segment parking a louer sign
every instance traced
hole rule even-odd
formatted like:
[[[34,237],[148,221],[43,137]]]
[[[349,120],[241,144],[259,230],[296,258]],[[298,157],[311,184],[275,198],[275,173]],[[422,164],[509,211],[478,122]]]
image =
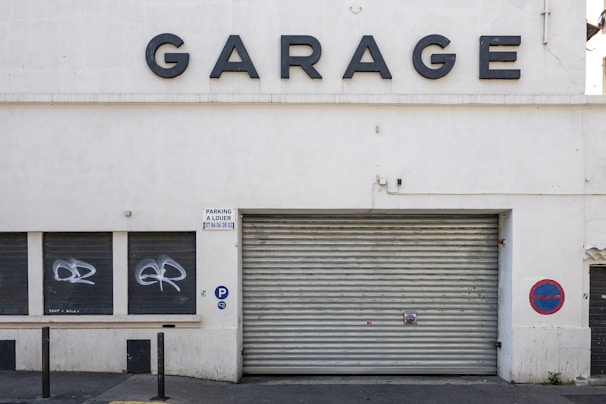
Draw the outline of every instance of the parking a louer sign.
[[[505,62],[512,63],[517,60],[517,52],[511,48],[521,45],[521,36],[481,36],[479,40],[479,79],[520,79],[520,69],[499,69],[491,68],[491,62]],[[300,68],[312,79],[322,79],[321,72],[316,69],[315,64],[321,59],[322,49],[319,39],[308,35],[282,35],[280,60],[281,64],[281,79],[289,79],[291,66]],[[424,37],[416,43],[412,55],[414,68],[418,74],[428,79],[440,79],[449,74],[456,62],[457,55],[453,53],[431,53],[428,66],[421,56],[426,49],[446,49],[451,41],[443,35],[433,34]],[[168,79],[174,78],[184,73],[189,65],[189,52],[164,52],[165,67],[158,64],[156,57],[160,47],[167,45],[178,49],[185,43],[179,36],[170,33],[164,33],[155,36],[148,44],[146,50],[146,62],[153,73],[160,77]],[[372,35],[365,35],[359,42],[354,54],[345,69],[342,79],[352,79],[356,72],[379,73],[382,79],[391,79],[392,75],[387,62],[383,57],[378,44]],[[252,80],[260,77],[240,35],[230,35],[227,40],[210,74],[210,78],[217,79],[225,72],[238,72],[247,73]],[[290,55],[290,49],[295,46],[310,48],[306,56]],[[234,52],[240,57],[238,61],[230,60]],[[365,54],[369,54],[371,60],[362,61]]]
[[[205,208],[203,214],[203,230],[231,230],[235,229],[235,208]]]

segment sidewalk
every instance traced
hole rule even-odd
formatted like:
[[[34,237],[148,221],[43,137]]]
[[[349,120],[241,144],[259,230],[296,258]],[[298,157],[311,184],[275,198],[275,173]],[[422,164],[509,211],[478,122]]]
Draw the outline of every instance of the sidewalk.
[[[512,385],[494,376],[452,376],[309,376],[287,377],[246,377],[238,384],[209,381],[185,377],[167,376],[165,380],[165,395],[169,397],[166,403],[208,403],[212,404],[247,403],[333,403],[338,404],[361,403],[422,403],[517,404],[533,403],[538,404],[602,404],[606,403],[606,386],[592,386]],[[157,376],[149,375],[133,375],[69,372],[51,372],[51,398],[41,399],[42,389],[41,374],[37,372],[0,371],[0,404],[50,403],[87,403],[91,404],[163,402],[154,397],[158,394]]]

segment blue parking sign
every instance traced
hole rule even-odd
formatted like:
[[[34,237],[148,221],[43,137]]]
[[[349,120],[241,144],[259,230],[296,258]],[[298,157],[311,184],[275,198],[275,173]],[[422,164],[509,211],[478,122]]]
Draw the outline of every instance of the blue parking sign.
[[[215,290],[215,294],[216,298],[220,300],[224,300],[229,295],[229,291],[227,287],[223,286],[218,286]]]

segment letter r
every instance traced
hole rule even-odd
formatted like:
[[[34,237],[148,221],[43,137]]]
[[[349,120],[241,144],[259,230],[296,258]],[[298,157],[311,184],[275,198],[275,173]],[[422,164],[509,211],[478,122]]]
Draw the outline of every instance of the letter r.
[[[283,35],[281,38],[281,79],[288,79],[289,77],[290,66],[300,66],[311,79],[322,79],[322,77],[313,65],[318,62],[321,56],[321,44],[315,37],[304,35]],[[305,45],[311,47],[312,53],[307,56],[290,56],[290,47],[294,45]]]

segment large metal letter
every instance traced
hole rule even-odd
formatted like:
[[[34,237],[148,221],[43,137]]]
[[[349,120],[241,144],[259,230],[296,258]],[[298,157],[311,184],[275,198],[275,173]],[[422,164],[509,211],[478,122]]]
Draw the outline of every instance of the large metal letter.
[[[239,35],[230,35],[213,69],[209,78],[219,78],[223,72],[247,72],[250,78],[260,78],[245,47]],[[230,62],[229,60],[234,50],[237,52],[241,60],[240,62],[236,61]]]
[[[146,49],[146,58],[147,64],[154,74],[163,78],[174,78],[182,74],[188,66],[189,60],[189,53],[166,53],[164,56],[164,63],[175,63],[175,65],[169,68],[164,68],[158,65],[156,61],[156,54],[158,50],[162,45],[169,44],[178,48],[184,43],[182,39],[175,35],[168,33],[156,35],[149,43]]]
[[[311,79],[322,79],[322,77],[313,65],[318,62],[321,56],[321,44],[315,37],[304,35],[283,35],[281,38],[281,78],[289,79],[289,74],[290,66],[300,66],[307,74]],[[305,45],[311,47],[312,53],[307,56],[290,56],[290,45]]]
[[[438,79],[447,75],[452,69],[456,60],[456,54],[431,54],[431,64],[441,64],[441,67],[433,69],[426,66],[422,59],[422,51],[429,46],[436,45],[443,49],[450,44],[450,40],[442,35],[428,35],[420,40],[415,47],[413,53],[413,64],[416,71],[422,76],[429,79]]]
[[[391,79],[392,77],[390,72],[374,39],[373,36],[363,36],[363,37],[358,46],[343,77],[344,78],[352,78],[355,72],[380,72],[382,79]],[[368,50],[374,62],[362,62],[361,60],[366,50]]]
[[[519,46],[521,43],[521,36],[480,36],[480,43],[479,79],[520,79],[520,70],[516,69],[510,69],[490,70],[490,62],[513,62],[517,60],[517,52],[490,52],[490,46]]]

